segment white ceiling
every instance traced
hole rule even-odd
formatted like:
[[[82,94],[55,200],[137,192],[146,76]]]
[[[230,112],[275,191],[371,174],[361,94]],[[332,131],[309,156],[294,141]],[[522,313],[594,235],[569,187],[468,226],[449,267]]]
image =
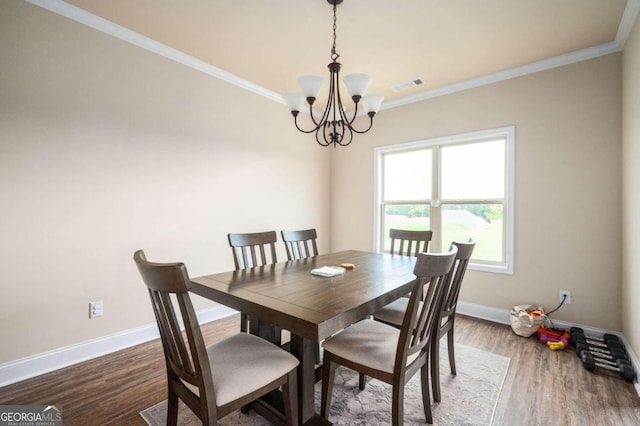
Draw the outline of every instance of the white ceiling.
[[[640,0],[344,0],[337,12],[337,43],[343,75],[353,72],[364,72],[374,77],[370,91],[385,94],[385,107],[389,107],[621,50],[640,7]],[[280,93],[297,90],[296,78],[303,74],[317,74],[327,78],[332,38],[332,6],[324,0],[68,0],[27,0],[225,79],[277,100]],[[401,92],[394,92],[390,86],[420,77],[426,84]]]

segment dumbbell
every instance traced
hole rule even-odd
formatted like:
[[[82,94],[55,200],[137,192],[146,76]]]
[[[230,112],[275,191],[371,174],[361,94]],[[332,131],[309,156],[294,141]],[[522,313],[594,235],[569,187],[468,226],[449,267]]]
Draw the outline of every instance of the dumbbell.
[[[582,343],[592,348],[597,348],[608,351],[615,350],[626,353],[624,346],[620,343],[616,341],[610,341],[607,343],[603,343],[583,338],[585,337],[579,337],[573,340],[575,347],[578,343]]]
[[[582,353],[586,352],[590,354],[594,357],[608,360],[614,362],[619,359],[628,362],[627,354],[615,348],[611,350],[606,350],[599,348],[591,347],[584,342],[580,341],[576,343],[576,356],[581,357]]]
[[[616,336],[612,335],[608,335],[606,339],[602,339],[591,336],[585,336],[584,334],[575,332],[571,334],[571,341],[574,346],[579,342],[583,342],[588,345],[594,347],[598,347],[611,350],[612,349],[617,349],[621,351],[626,352],[623,345]]]
[[[594,336],[589,336],[585,335],[582,328],[574,327],[570,327],[570,334],[573,339],[574,335],[575,337],[582,336],[586,339],[592,340],[607,344],[611,341],[619,342],[619,338],[615,335],[608,333],[604,334],[602,338]]]
[[[602,354],[585,351],[583,350],[581,353],[581,359],[587,356],[591,357],[594,361],[606,364],[614,367],[618,367],[620,363],[625,364],[631,366],[630,362],[623,358],[615,358]]]
[[[600,359],[596,360],[586,351],[581,351],[581,358],[584,368],[590,371],[594,370],[597,366],[617,373],[625,380],[631,382],[635,376],[633,368],[629,362],[621,359],[618,359],[615,363],[608,361],[604,362]]]
[[[600,341],[604,343],[606,343],[611,340],[619,342],[619,340],[618,336],[609,333],[605,333],[602,338],[594,336],[586,336],[583,329],[578,327],[571,327],[570,329],[570,333],[573,334],[575,333],[584,335],[590,339]]]

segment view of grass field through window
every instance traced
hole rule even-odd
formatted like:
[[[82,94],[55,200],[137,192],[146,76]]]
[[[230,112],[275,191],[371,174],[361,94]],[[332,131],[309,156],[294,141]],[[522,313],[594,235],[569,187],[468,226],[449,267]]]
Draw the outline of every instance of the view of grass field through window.
[[[503,258],[503,224],[502,205],[444,205],[443,209],[442,244],[443,246],[441,250],[446,251],[452,241],[467,241],[472,237],[477,243],[474,252],[474,258],[494,262],[501,262]],[[388,251],[390,248],[389,229],[420,230],[431,230],[429,215],[415,215],[415,212],[428,211],[429,205],[393,205],[385,207],[384,228],[384,250]],[[476,214],[478,207],[494,211],[490,220]],[[472,212],[466,209],[472,207]]]

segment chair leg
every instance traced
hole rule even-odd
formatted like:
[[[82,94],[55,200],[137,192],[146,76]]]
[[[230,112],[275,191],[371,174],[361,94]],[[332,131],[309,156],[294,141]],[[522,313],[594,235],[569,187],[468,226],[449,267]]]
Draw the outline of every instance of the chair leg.
[[[240,321],[240,331],[244,333],[248,332],[247,331],[247,328],[248,318],[247,314],[243,313],[241,313]]]
[[[324,355],[323,368],[322,388],[321,403],[321,415],[324,419],[328,419],[328,414],[329,408],[331,404],[332,395],[332,391],[337,364],[332,362],[329,354],[325,351]]]
[[[431,425],[433,422],[431,407],[431,402],[429,392],[429,371],[428,366],[426,363],[421,369],[421,384],[423,405],[425,414],[426,422]]]
[[[359,373],[359,388],[361,391],[365,389],[366,385],[366,375],[362,373]]]
[[[440,339],[437,330],[433,337],[432,344],[430,350],[430,361],[429,361],[431,372],[431,382],[433,393],[433,398],[436,403],[441,401],[440,383],[439,360],[439,350],[440,352],[439,343]]]
[[[404,415],[403,416],[404,394],[404,383],[400,382],[393,385],[392,394],[392,426],[398,426],[403,425],[403,421]]]
[[[456,375],[455,359],[454,346],[454,325],[452,321],[451,327],[447,334],[448,348],[449,362],[452,375]]]
[[[287,382],[283,386],[283,392],[284,406],[287,425],[293,426],[298,425],[298,410],[297,387],[297,374],[296,372],[297,368],[295,368],[290,372],[288,373]]]
[[[178,406],[178,401],[179,403],[178,396],[169,388],[168,400],[167,417],[167,423],[166,421],[167,426],[177,426]]]

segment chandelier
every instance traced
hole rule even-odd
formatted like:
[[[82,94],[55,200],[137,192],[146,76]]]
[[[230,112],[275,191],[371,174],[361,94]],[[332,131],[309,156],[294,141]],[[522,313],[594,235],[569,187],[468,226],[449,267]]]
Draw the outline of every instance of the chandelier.
[[[336,145],[346,146],[350,144],[353,138],[353,133],[365,133],[371,129],[374,116],[379,109],[383,99],[383,95],[377,94],[364,95],[371,81],[371,76],[364,74],[350,74],[345,76],[343,80],[351,98],[355,105],[352,115],[348,116],[342,103],[339,80],[341,65],[337,60],[340,56],[336,49],[336,7],[344,0],[326,0],[333,5],[333,43],[331,51],[331,61],[328,65],[330,76],[329,96],[323,113],[319,121],[314,114],[313,106],[323,85],[322,77],[314,75],[306,75],[299,77],[297,81],[303,93],[287,93],[282,96],[289,107],[294,118],[294,123],[297,129],[304,133],[311,133],[315,132],[316,140],[322,146]],[[299,125],[297,119],[303,103],[305,98],[309,106],[309,114],[315,127],[305,131]],[[358,130],[352,125],[357,116],[360,103],[370,120],[369,125],[366,129]]]

